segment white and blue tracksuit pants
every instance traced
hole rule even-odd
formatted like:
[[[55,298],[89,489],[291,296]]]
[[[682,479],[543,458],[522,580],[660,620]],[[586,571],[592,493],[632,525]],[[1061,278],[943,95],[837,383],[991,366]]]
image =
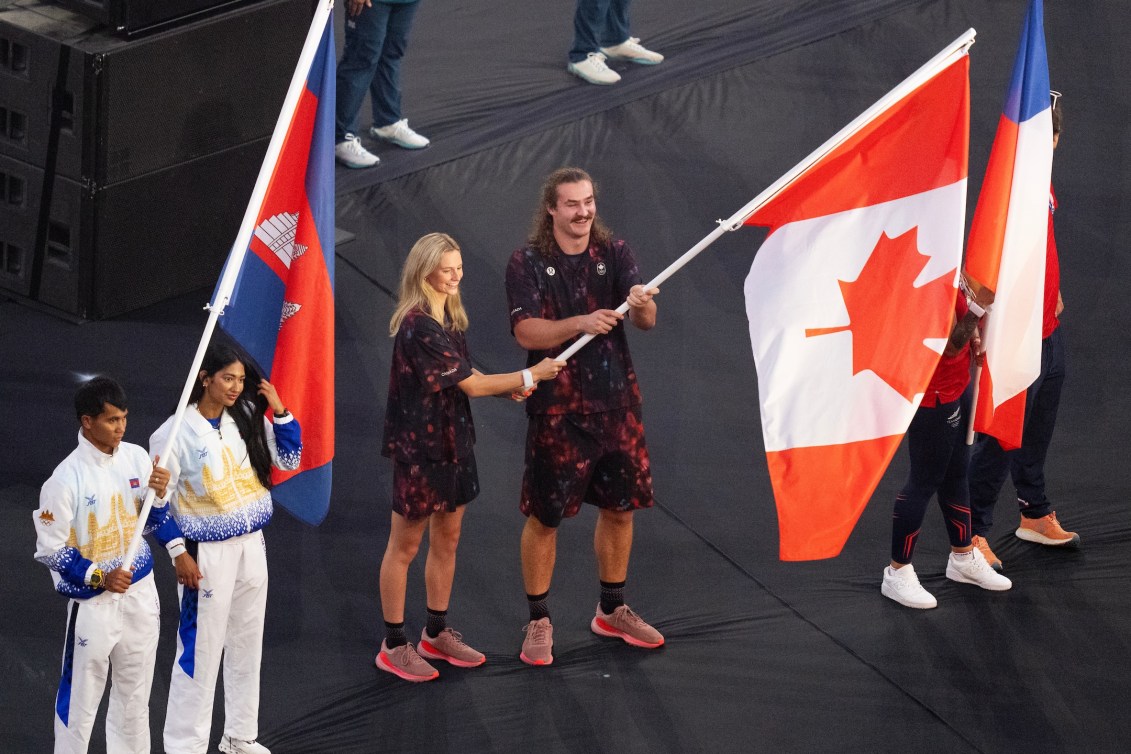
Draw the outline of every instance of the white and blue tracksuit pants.
[[[222,541],[191,543],[190,549],[203,576],[198,590],[179,587],[180,611],[177,655],[173,666],[164,731],[165,754],[205,754],[209,741],[216,684],[222,656],[224,664],[224,735],[243,740],[255,740],[258,736],[258,716],[262,643],[268,579],[265,545],[262,533],[258,531]]]

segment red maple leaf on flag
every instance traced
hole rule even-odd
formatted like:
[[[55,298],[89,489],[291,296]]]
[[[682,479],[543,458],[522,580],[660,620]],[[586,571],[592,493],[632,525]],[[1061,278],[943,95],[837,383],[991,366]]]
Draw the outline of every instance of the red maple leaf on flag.
[[[868,369],[909,401],[923,389],[938,362],[939,353],[923,344],[926,338],[946,338],[949,334],[954,297],[953,274],[947,273],[917,288],[913,283],[930,259],[917,248],[917,227],[895,238],[882,235],[855,281],[838,281],[851,324],[837,327],[806,329],[806,337],[812,337],[846,331],[852,332],[853,376]]]

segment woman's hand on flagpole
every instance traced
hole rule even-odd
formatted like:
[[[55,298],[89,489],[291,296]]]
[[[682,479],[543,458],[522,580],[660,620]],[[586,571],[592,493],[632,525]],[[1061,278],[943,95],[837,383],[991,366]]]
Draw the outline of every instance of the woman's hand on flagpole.
[[[160,456],[155,456],[153,463],[153,468],[149,481],[148,486],[155,491],[157,498],[164,499],[167,491],[167,486],[171,477],[168,470],[159,466]]]

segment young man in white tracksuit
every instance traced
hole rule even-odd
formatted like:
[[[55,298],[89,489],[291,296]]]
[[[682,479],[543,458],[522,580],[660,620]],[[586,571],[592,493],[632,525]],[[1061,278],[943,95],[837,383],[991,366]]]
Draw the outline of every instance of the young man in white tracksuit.
[[[87,752],[90,735],[111,666],[113,677],[106,723],[106,750],[146,754],[151,751],[148,708],[159,629],[159,603],[152,572],[152,555],[144,539],[130,565],[123,563],[148,485],[163,499],[169,478],[167,471],[155,468],[142,447],[121,441],[126,427],[126,399],[121,386],[110,378],[98,377],[84,384],[75,395],[75,407],[81,427],[77,447],[55,470],[41,490],[39,509],[32,514],[37,534],[36,560],[50,568],[57,593],[68,598],[66,639],[55,707],[55,752]],[[145,533],[152,532],[174,560],[179,575],[196,571],[165,501],[157,499],[147,519]]]

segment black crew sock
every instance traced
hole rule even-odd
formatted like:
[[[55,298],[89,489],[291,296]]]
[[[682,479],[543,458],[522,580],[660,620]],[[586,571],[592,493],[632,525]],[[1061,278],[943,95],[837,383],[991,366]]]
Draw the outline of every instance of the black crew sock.
[[[621,606],[625,604],[623,594],[626,581],[613,582],[600,581],[601,592],[600,593],[600,608],[603,613],[608,615]]]
[[[548,598],[549,590],[539,595],[533,595],[527,594],[531,621],[537,620],[550,617],[548,606]]]
[[[446,627],[446,620],[447,610],[438,611],[428,608],[427,613],[426,633],[429,638],[436,638]]]
[[[407,639],[405,631],[405,625],[403,621],[398,623],[392,623],[385,621],[386,633],[385,643],[387,648],[392,649],[407,644]]]

